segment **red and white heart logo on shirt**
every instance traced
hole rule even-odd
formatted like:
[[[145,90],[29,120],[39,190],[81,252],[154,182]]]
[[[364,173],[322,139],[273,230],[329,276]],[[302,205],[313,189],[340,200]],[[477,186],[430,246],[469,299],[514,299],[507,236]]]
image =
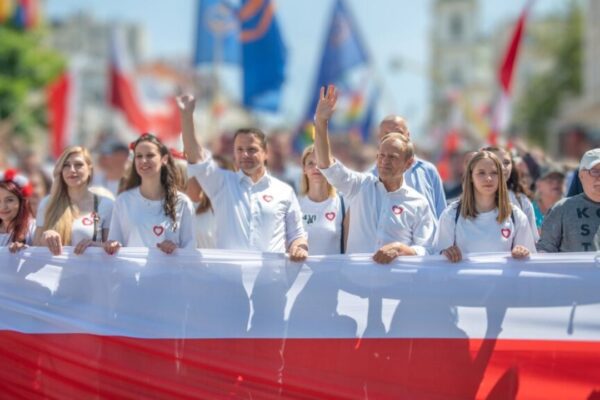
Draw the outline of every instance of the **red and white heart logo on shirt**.
[[[507,228],[503,228],[505,229],[501,229],[501,233],[504,238],[508,238],[510,236],[511,232],[511,230]]]
[[[92,218],[84,217],[82,220],[82,224],[85,226],[89,226],[94,224],[92,223],[94,223]]]
[[[330,220],[328,221],[333,221],[335,219],[336,215],[336,213],[334,212],[329,212],[325,214],[326,219]]]
[[[392,210],[395,215],[399,215],[403,213],[403,211],[404,211],[402,207],[395,205],[392,208]]]
[[[266,194],[262,196],[263,200],[267,202],[271,202],[273,200],[273,196]]]
[[[162,235],[164,231],[164,227],[162,226],[154,226],[153,228],[153,232],[156,236],[160,236]]]

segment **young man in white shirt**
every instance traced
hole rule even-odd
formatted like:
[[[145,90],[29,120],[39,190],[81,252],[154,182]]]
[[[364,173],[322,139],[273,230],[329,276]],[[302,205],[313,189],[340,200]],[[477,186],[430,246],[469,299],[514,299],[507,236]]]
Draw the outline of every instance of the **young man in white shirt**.
[[[328,122],[334,111],[337,99],[336,88],[330,85],[327,92],[322,88],[315,116],[315,125],[316,129],[315,144],[318,167],[330,183],[343,194],[348,201],[351,212],[347,252],[352,253],[374,252],[373,261],[386,264],[403,255],[425,255],[427,250],[432,244],[435,227],[435,219],[426,198],[415,190],[407,186],[404,180],[404,173],[413,163],[413,146],[402,133],[391,133],[385,136],[380,144],[377,159],[379,178],[370,173],[358,173],[347,168],[333,158],[328,135]]]
[[[308,255],[307,237],[302,224],[302,215],[295,193],[290,186],[269,175],[266,168],[267,152],[265,135],[259,129],[245,129],[237,131],[234,137],[234,162],[239,170],[235,172],[220,168],[212,159],[212,155],[199,144],[194,132],[193,115],[195,100],[192,95],[178,97],[178,104],[181,112],[184,149],[188,163],[189,176],[195,177],[213,204],[217,226],[216,239],[216,248],[224,249],[253,250],[268,252],[288,252],[292,261],[303,261]]]

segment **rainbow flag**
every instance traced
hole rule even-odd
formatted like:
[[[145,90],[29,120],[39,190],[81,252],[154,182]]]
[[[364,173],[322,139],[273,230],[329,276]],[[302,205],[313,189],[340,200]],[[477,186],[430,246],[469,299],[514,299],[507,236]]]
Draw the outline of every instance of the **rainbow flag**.
[[[29,30],[34,29],[41,25],[41,5],[39,0],[0,0],[0,25],[8,25],[20,30]]]

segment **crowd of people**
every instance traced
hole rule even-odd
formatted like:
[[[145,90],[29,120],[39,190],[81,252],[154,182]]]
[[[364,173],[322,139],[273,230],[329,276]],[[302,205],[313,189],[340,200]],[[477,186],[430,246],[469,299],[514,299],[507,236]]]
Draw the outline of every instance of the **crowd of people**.
[[[303,261],[307,256],[348,253],[371,253],[375,262],[387,264],[400,256],[442,254],[451,262],[460,261],[467,253],[506,252],[521,260],[536,252],[566,252],[600,250],[600,148],[592,149],[584,153],[577,170],[570,175],[556,163],[538,160],[529,153],[501,147],[487,147],[463,153],[460,184],[448,190],[433,164],[416,156],[407,122],[397,115],[385,117],[379,125],[377,154],[358,171],[344,164],[344,150],[329,136],[328,125],[337,105],[336,87],[322,88],[314,119],[315,141],[301,153],[300,167],[290,167],[283,152],[285,137],[280,132],[268,137],[258,128],[240,129],[233,136],[232,163],[228,154],[214,154],[202,144],[194,126],[195,97],[186,94],[177,98],[182,124],[183,153],[171,150],[152,134],[145,133],[129,146],[110,140],[100,146],[96,164],[87,148],[77,146],[66,148],[56,162],[51,179],[25,157],[21,172],[9,168],[0,173],[0,244],[15,252],[27,246],[46,246],[54,256],[63,253],[63,246],[72,246],[75,254],[83,254],[88,247],[103,247],[108,254],[115,254],[122,247],[155,247],[170,255],[180,248],[209,248],[287,253],[292,261]],[[566,180],[571,180],[569,197],[565,197]]]

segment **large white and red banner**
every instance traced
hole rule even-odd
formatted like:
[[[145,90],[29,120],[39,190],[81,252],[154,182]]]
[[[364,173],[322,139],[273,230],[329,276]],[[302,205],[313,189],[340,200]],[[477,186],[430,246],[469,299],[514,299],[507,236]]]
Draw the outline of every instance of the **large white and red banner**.
[[[456,265],[437,257],[408,257],[387,266],[375,265],[368,255],[312,257],[304,264],[291,263],[282,255],[247,252],[179,251],[167,256],[154,249],[122,249],[117,256],[108,256],[99,249],[89,249],[84,256],[73,255],[68,248],[64,256],[52,257],[45,248],[33,248],[16,255],[0,249],[0,398],[29,399],[151,398],[204,399],[357,398],[374,399],[597,399],[600,394],[600,268],[594,253],[535,255],[528,261],[516,261],[504,254],[476,255]]]

